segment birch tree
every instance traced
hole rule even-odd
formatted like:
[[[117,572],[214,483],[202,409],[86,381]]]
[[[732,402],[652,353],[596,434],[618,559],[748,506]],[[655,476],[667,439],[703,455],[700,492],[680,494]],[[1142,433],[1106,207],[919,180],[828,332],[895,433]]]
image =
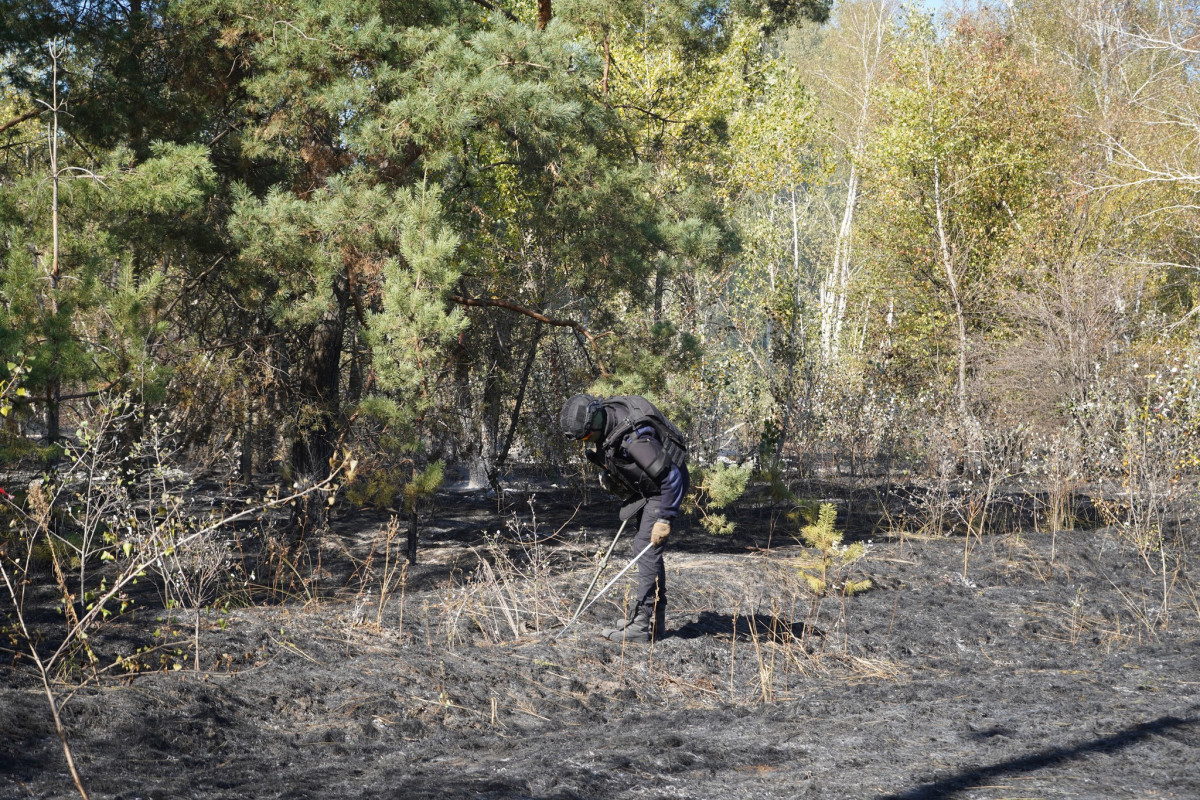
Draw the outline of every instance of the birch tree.
[[[887,77],[891,35],[898,6],[891,0],[861,0],[838,5],[830,24],[819,31],[811,41],[793,43],[792,57],[801,68],[809,67],[805,81],[831,122],[829,134],[837,166],[833,182],[840,190],[829,197],[829,214],[834,233],[827,269],[820,286],[820,345],[822,360],[828,364],[837,361],[842,348],[852,284],[858,268],[854,252],[856,216],[862,191],[862,168],[876,123],[879,89]]]
[[[754,368],[744,379],[765,389],[766,406],[760,412],[770,421],[765,425],[769,462],[776,465],[794,431],[795,421],[817,382],[821,240],[812,229],[813,207],[823,192],[824,149],[818,142],[817,106],[803,84],[803,75],[797,67],[777,60],[764,64],[764,93],[731,116],[732,167],[730,183],[738,189],[736,218],[743,227],[745,244],[736,262],[738,271],[725,300],[729,320],[747,357],[743,363]]]
[[[881,92],[885,121],[871,159],[878,188],[873,219],[896,285],[908,289],[898,312],[920,331],[909,343],[925,350],[919,361],[932,362],[940,336],[948,334],[950,393],[956,414],[970,440],[978,429],[969,389],[972,366],[972,334],[986,330],[994,314],[989,286],[1000,258],[1020,233],[1022,216],[1036,208],[1039,192],[1048,177],[1046,165],[1060,139],[1060,119],[1051,90],[1038,79],[1036,69],[1018,57],[997,27],[984,18],[965,22],[942,40],[928,17],[910,16],[896,51],[895,77]]]

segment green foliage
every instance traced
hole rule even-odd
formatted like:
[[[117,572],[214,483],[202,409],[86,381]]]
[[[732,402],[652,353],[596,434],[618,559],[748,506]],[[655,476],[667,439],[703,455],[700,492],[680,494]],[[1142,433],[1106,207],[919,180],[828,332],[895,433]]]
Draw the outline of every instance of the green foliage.
[[[346,483],[345,490],[345,497],[353,506],[377,509],[386,509],[393,506],[404,490],[406,475],[402,466],[392,466],[364,464],[358,471],[354,480]]]
[[[727,508],[743,495],[752,472],[751,465],[735,465],[717,462],[710,467],[694,469],[692,475],[694,490],[687,500],[689,509],[699,514],[701,525],[710,533],[716,535],[731,535],[736,525],[717,510]]]
[[[893,298],[898,311],[888,332],[899,375],[916,376],[940,389],[956,381],[964,403],[968,339],[992,328],[999,314],[997,285],[1006,258],[1020,244],[1025,227],[1035,223],[1055,189],[1052,177],[1070,133],[1070,123],[1060,112],[1065,100],[1035,61],[1025,59],[993,21],[984,18],[941,35],[928,16],[914,11],[907,16],[894,46],[894,75],[879,91],[884,116],[867,158],[868,178],[876,188],[869,208],[874,284]],[[957,354],[957,360],[938,358],[939,351]]]
[[[373,397],[363,402],[361,409],[374,423],[386,426],[383,432],[369,439],[365,437],[360,441],[360,449],[352,460],[348,454],[342,459],[350,464],[345,474],[345,496],[352,505],[410,513],[429,503],[444,480],[445,465],[443,460],[430,461],[427,451],[412,440],[412,429],[399,423],[404,419],[401,409],[379,397]]]
[[[151,1],[125,17],[91,5],[66,18],[46,0],[33,0],[0,35],[0,260],[0,362],[23,363],[22,396],[7,395],[3,455],[28,455],[61,411],[67,431],[82,399],[112,385],[176,415],[190,444],[244,448],[246,469],[266,463],[296,476],[326,469],[343,445],[380,445],[380,465],[356,491],[364,502],[393,504],[437,463],[484,462],[491,481],[511,449],[556,460],[563,451],[545,423],[575,390],[648,395],[691,433],[697,463],[730,452],[756,457],[774,499],[788,499],[789,470],[813,470],[816,456],[851,474],[877,466],[922,438],[897,421],[931,417],[954,386],[975,412],[1058,425],[1133,360],[1124,356],[1192,338],[1196,304],[1194,112],[1199,73],[1177,17],[1143,3],[1095,37],[1097,9],[1070,11],[1038,0],[1011,17],[964,10],[943,26],[910,12],[889,28],[883,10],[861,3],[785,2],[556,2],[550,24],[539,30],[534,0],[510,2],[499,15],[479,3],[286,0],[265,13],[244,0]],[[728,532],[717,469],[696,479],[708,527]],[[15,120],[69,96],[69,113]]]
[[[814,594],[824,596],[835,590],[846,596],[870,589],[873,583],[868,579],[851,579],[848,573],[866,554],[866,546],[861,542],[842,547],[843,533],[835,528],[836,508],[832,503],[821,503],[816,520],[801,527],[800,533],[805,544],[816,551],[818,561],[814,569],[805,558],[798,565],[799,573]]]
[[[752,469],[749,465],[729,465],[719,462],[710,468],[701,470],[700,489],[707,494],[709,507],[718,508],[727,507],[744,494]]]
[[[436,192],[414,191],[401,193],[386,203],[378,211],[391,210],[392,228],[401,232],[398,256],[385,261],[383,268],[384,287],[381,311],[369,315],[366,340],[371,347],[380,387],[387,393],[411,399],[403,411],[409,420],[432,400],[422,389],[428,365],[444,360],[444,350],[468,323],[465,317],[457,308],[448,310],[440,297],[461,278],[453,258],[460,239],[446,225],[442,206]]]
[[[411,511],[417,508],[420,504],[429,500],[444,481],[444,465],[440,460],[431,464],[422,470],[414,471],[411,478],[404,488],[404,493],[406,508]]]
[[[53,208],[45,191],[46,170],[39,166],[18,180],[0,186],[0,224],[8,227],[2,251],[7,269],[0,271],[0,320],[5,332],[0,337],[1,356],[12,359],[26,353],[29,367],[24,382],[31,395],[42,397],[60,391],[60,387],[129,382],[152,395],[165,376],[151,350],[167,329],[157,310],[179,287],[168,287],[163,271],[144,269],[144,255],[148,249],[170,247],[193,236],[214,186],[207,150],[196,146],[157,145],[148,161],[130,166],[128,151],[111,152],[104,164],[82,172],[61,166],[59,205]],[[54,250],[52,223],[57,219],[59,251]],[[82,154],[64,148],[59,158]]]
[[[405,511],[410,511],[433,496],[444,480],[444,465],[439,460],[422,469],[414,470],[411,464],[388,465],[381,461],[373,460],[358,469],[354,479],[346,485],[346,498],[356,506],[383,509],[393,507],[401,500]]]
[[[767,498],[774,503],[789,502],[795,502],[796,498],[794,493],[788,484],[782,469],[776,467],[760,471],[759,477],[765,488]]]

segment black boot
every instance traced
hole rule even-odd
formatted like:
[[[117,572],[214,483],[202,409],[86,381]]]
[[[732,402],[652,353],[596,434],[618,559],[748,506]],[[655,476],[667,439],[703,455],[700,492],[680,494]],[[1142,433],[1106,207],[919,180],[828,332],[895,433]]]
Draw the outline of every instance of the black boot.
[[[663,600],[655,604],[654,613],[654,623],[652,631],[652,636],[655,641],[660,640],[666,637],[667,631],[665,618],[666,602]]]
[[[651,642],[653,638],[653,632],[651,628],[651,611],[647,606],[638,605],[629,618],[615,629],[606,633],[605,638],[618,642],[622,641],[645,644]]]

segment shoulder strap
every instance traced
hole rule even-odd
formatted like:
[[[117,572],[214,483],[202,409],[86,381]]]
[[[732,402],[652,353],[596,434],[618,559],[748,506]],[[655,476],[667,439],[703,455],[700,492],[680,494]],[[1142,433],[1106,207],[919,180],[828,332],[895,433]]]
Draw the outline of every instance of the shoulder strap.
[[[617,396],[603,400],[602,403],[606,411],[614,421],[613,429],[602,442],[601,449],[607,451],[621,442],[628,433],[635,428],[639,417],[628,402],[629,398],[624,396]],[[614,410],[620,414],[613,414]]]

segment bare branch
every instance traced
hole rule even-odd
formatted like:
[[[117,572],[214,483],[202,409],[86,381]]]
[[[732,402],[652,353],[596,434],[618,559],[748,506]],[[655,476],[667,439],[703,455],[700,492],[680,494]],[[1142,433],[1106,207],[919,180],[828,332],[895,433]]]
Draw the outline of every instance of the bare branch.
[[[475,3],[491,11],[500,13],[507,19],[512,22],[519,22],[519,19],[511,12],[487,0],[471,0]]]
[[[34,109],[8,121],[0,125],[0,134],[6,130],[36,117],[42,113],[44,109]]]
[[[588,340],[593,350],[601,375],[606,376],[610,375],[604,365],[598,345],[598,340],[606,336],[613,335],[611,331],[596,335],[587,330],[581,323],[573,320],[552,318],[541,313],[512,302],[496,298],[485,299],[471,298],[455,295],[450,295],[446,298],[451,302],[468,307],[491,307],[503,309],[524,315],[550,326],[570,328]]]

